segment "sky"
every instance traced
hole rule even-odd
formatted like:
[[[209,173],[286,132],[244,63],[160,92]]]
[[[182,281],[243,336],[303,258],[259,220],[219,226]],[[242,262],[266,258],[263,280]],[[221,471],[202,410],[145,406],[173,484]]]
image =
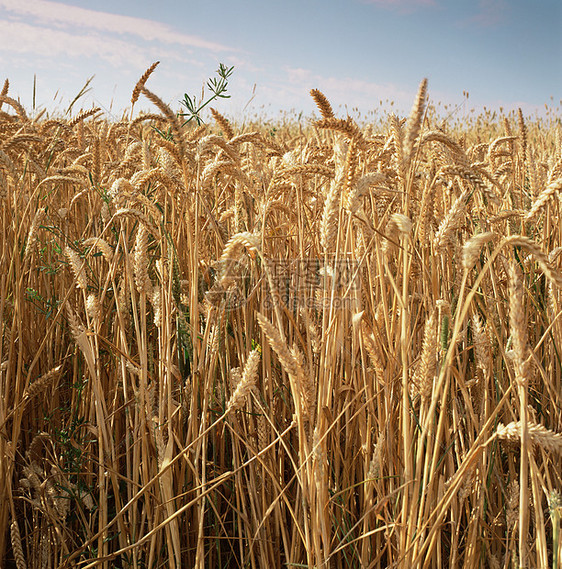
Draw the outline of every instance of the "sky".
[[[10,81],[9,96],[19,99],[31,114],[45,108],[50,112],[64,113],[90,77],[89,91],[75,103],[72,113],[98,105],[116,119],[129,109],[132,90],[146,69],[155,61],[161,61],[146,86],[177,110],[184,93],[200,97],[202,88],[221,63],[235,67],[227,88],[232,98],[212,104],[219,112],[238,120],[245,116],[311,115],[314,109],[309,89],[319,88],[330,101],[337,114],[367,117],[392,111],[407,116],[422,78],[427,77],[430,102],[453,114],[469,113],[471,109],[522,109],[526,115],[545,112],[545,104],[560,111],[562,95],[562,0],[151,0],[0,0],[0,73]],[[155,110],[150,102],[141,97],[134,110]]]

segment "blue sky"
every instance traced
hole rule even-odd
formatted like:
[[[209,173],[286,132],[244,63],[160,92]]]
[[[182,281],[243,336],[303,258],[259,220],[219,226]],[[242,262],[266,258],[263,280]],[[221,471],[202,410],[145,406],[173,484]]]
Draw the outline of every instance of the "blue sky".
[[[543,111],[545,103],[558,108],[562,97],[562,1],[556,0],[187,0],[59,0],[0,0],[0,80],[10,79],[10,93],[31,110],[34,74],[36,78],[36,107],[64,110],[92,75],[91,90],[78,104],[85,109],[95,104],[119,116],[127,107],[135,83],[152,61],[162,61],[146,85],[176,110],[184,92],[196,95],[221,62],[236,66],[230,84],[231,100],[218,102],[215,107],[229,117],[256,113],[274,115],[280,111],[313,112],[309,89],[320,88],[339,112],[367,114],[390,109],[407,115],[421,78],[428,77],[430,99],[465,113],[471,108],[522,108],[526,114]],[[141,99],[136,107],[150,110],[151,104]],[[469,92],[468,102],[464,102],[463,91]]]

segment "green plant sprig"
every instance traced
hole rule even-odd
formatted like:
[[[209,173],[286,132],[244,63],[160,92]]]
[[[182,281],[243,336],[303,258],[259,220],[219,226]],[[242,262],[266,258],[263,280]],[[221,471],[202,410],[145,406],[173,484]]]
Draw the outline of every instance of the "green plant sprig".
[[[220,63],[216,72],[218,76],[207,80],[207,87],[212,94],[212,96],[203,102],[204,96],[202,96],[198,105],[195,96],[190,96],[185,92],[184,98],[180,103],[186,107],[187,112],[179,112],[177,116],[188,117],[183,124],[184,125],[195,119],[199,126],[202,122],[200,112],[210,103],[216,99],[220,98],[225,99],[231,97],[227,92],[228,80],[234,70],[234,66],[227,68],[224,64]]]

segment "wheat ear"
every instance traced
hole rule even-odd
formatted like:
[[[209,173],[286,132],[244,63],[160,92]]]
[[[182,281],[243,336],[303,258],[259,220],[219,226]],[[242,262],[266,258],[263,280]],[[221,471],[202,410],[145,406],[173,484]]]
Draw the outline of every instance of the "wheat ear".
[[[0,104],[5,103],[11,106],[16,112],[21,121],[25,123],[29,122],[27,115],[23,106],[16,100],[6,95],[0,95]]]
[[[491,240],[495,235],[491,232],[481,233],[470,238],[463,246],[462,251],[462,263],[465,270],[469,270],[473,268],[479,258],[481,249],[483,245]]]
[[[452,242],[452,238],[455,231],[458,230],[464,219],[463,215],[466,209],[467,192],[462,192],[455,201],[447,214],[440,224],[436,236],[435,234],[434,245],[437,250],[448,247]]]
[[[67,125],[72,128],[82,122],[88,118],[94,116],[102,110],[98,107],[93,108],[88,110],[80,113],[72,120]]]
[[[256,315],[258,322],[262,331],[268,340],[270,345],[277,355],[281,364],[287,373],[295,377],[299,374],[298,363],[296,359],[281,336],[279,332],[271,322],[264,316],[259,311]]]
[[[554,269],[547,256],[534,241],[527,237],[519,235],[513,235],[505,238],[500,245],[500,249],[505,245],[520,246],[532,254],[543,272],[548,279],[555,283],[558,287],[562,288],[562,275]]]
[[[5,79],[3,86],[3,87],[0,93],[0,97],[6,96],[8,92],[9,88],[9,80],[7,79]],[[2,105],[2,104],[0,101],[0,110]]]
[[[228,120],[220,113],[215,109],[211,107],[211,113],[214,119],[222,130],[226,139],[231,140],[234,136],[234,132]]]
[[[69,261],[70,265],[75,277],[77,287],[83,290],[87,290],[87,280],[84,269],[86,264],[80,258],[76,251],[68,246],[65,249],[65,253]]]
[[[528,433],[530,442],[552,452],[562,453],[562,434],[549,429],[539,424],[528,422]],[[521,425],[519,421],[513,422],[506,425],[499,423],[495,435],[499,439],[514,442],[520,442],[521,438]]]
[[[229,401],[226,408],[226,413],[229,413],[230,411],[240,409],[243,405],[256,383],[260,358],[260,354],[258,350],[253,350],[250,353],[246,362],[241,378],[237,384],[236,388]]]
[[[545,189],[541,192],[535,201],[526,215],[525,218],[526,221],[532,220],[537,214],[547,203],[554,194],[562,190],[562,177],[556,179],[549,183]]]
[[[341,179],[331,180],[330,188],[326,197],[320,227],[320,240],[323,247],[327,250],[333,247],[339,224],[339,215],[341,190]]]
[[[141,86],[140,91],[154,104],[155,104],[164,115],[172,129],[174,136],[174,141],[177,146],[180,157],[184,157],[186,154],[186,150],[180,122],[176,114],[172,111],[170,107],[163,102],[157,95],[153,93],[144,86]]]
[[[29,385],[25,392],[25,397],[31,399],[48,387],[53,381],[59,375],[63,365],[59,365],[46,373]]]
[[[411,161],[414,149],[415,142],[418,137],[420,131],[425,110],[427,95],[427,86],[428,82],[425,77],[420,83],[415,101],[408,119],[403,145],[404,171],[407,171]]]
[[[11,534],[11,538],[12,550],[16,564],[17,569],[26,569],[27,567],[23,550],[22,542],[20,534],[19,527],[16,520],[14,518],[10,527]]]
[[[419,391],[420,396],[424,399],[430,399],[437,365],[437,350],[439,343],[438,339],[439,335],[436,323],[436,312],[434,309],[425,325],[423,343],[420,363],[414,379],[414,385]]]
[[[529,370],[528,358],[529,354],[526,319],[524,307],[524,295],[522,279],[518,269],[514,263],[510,264],[509,287],[509,306],[510,310],[509,315],[511,337],[513,344],[513,349],[515,356],[515,368],[517,379],[521,382],[525,382],[528,380]]]
[[[484,326],[479,315],[475,313],[472,318],[473,327],[474,347],[476,358],[476,364],[478,369],[480,369],[485,375],[490,370],[492,363],[490,342],[485,330]]]
[[[314,100],[323,118],[325,119],[334,118],[334,113],[332,107],[328,100],[325,96],[320,90],[316,89],[311,89],[310,93]]]
[[[135,86],[132,93],[131,101],[131,105],[134,106],[138,99],[140,95],[141,90],[144,86],[149,77],[153,72],[160,62],[156,61],[149,67],[141,77]]]
[[[359,147],[363,149],[368,146],[367,142],[364,138],[363,134],[357,124],[350,116],[345,119],[339,119],[335,117],[330,117],[321,119],[315,123],[318,128],[333,130],[342,134],[349,140],[356,139]]]
[[[28,235],[25,251],[24,258],[29,256],[33,251],[37,242],[37,231],[42,222],[46,212],[45,208],[39,208],[36,212],[31,225]]]

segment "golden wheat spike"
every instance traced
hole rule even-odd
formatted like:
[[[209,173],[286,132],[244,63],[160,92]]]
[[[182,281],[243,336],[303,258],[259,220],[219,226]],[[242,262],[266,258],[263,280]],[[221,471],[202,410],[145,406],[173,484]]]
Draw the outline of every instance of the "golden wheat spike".
[[[141,91],[145,84],[148,79],[160,62],[156,61],[149,67],[141,77],[135,86],[132,93],[131,100],[131,105],[134,106],[138,99]]]
[[[213,117],[219,126],[222,130],[226,139],[231,140],[234,136],[234,132],[228,120],[214,108],[210,108]]]
[[[325,119],[334,118],[334,113],[332,107],[328,100],[325,96],[320,90],[316,89],[311,89],[310,93],[314,100],[323,118]]]
[[[411,161],[415,142],[419,134],[421,128],[423,117],[425,112],[427,95],[427,85],[428,81],[425,77],[419,85],[418,92],[407,123],[406,131],[403,143],[403,154],[405,162],[405,169],[406,171]]]

